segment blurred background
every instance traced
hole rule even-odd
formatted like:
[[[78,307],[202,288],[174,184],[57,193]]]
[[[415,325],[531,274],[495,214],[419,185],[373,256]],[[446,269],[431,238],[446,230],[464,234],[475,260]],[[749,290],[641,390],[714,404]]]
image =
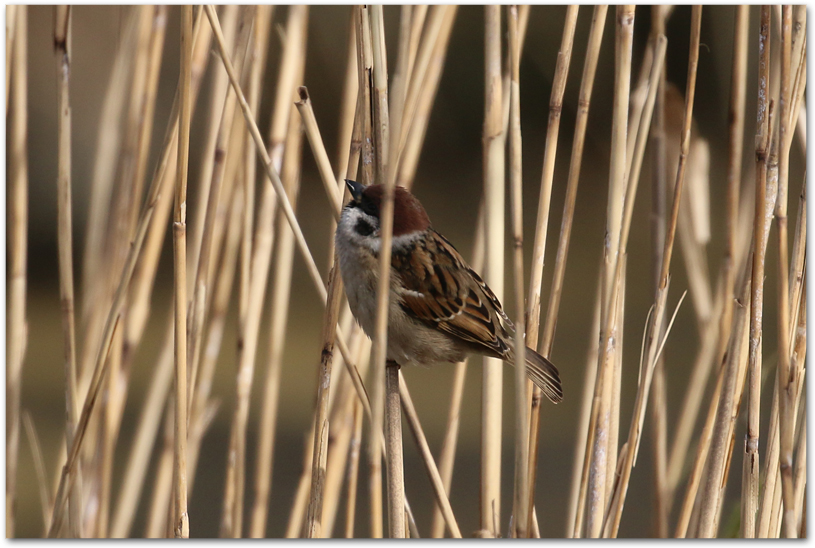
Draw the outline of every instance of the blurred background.
[[[596,333],[590,331],[605,226],[614,72],[614,8],[609,9],[591,106],[571,245],[552,359],[560,369],[565,395],[559,406],[544,403],[536,504],[542,537],[563,537],[587,350]],[[31,414],[40,437],[49,479],[55,476],[60,438],[64,435],[64,386],[56,237],[57,89],[53,44],[53,7],[33,6],[29,8],[29,156],[30,166],[28,314],[29,335],[22,380],[22,407]],[[484,108],[484,8],[459,8],[438,93],[413,187],[437,228],[469,259],[482,184],[482,129]],[[300,257],[296,254],[285,359],[267,536],[283,536],[300,471],[315,400],[322,307]],[[72,61],[74,262],[79,281],[100,110],[129,7],[75,6]],[[710,6],[703,9],[694,130],[710,143],[710,198],[712,239],[707,250],[710,274],[715,281],[723,255],[730,74],[735,7]],[[520,70],[523,161],[526,277],[528,281],[552,79],[565,15],[565,6],[532,6]],[[220,408],[204,440],[189,508],[192,537],[210,537],[218,535],[230,423],[235,397],[237,298],[229,313],[212,395],[220,400]],[[338,123],[351,9],[346,6],[311,6],[309,13],[305,80],[332,164],[336,159]],[[642,333],[653,298],[650,270],[650,166],[647,152],[630,238],[622,388],[621,433],[627,432],[633,406]],[[172,243],[167,233],[152,302],[152,313],[134,362],[113,472],[114,494],[120,482],[138,416],[163,338],[166,307],[172,296]],[[451,501],[464,536],[478,529],[481,360],[473,360],[467,375]],[[548,298],[565,192],[578,94],[592,8],[580,7],[562,114],[544,276],[542,310]],[[441,449],[454,367],[442,364],[434,369],[403,369],[434,455]],[[689,298],[679,311],[665,350],[668,393],[668,425],[674,425],[699,342],[694,312]],[[325,276],[330,210],[309,147],[304,145],[299,218],[306,238]],[[621,523],[620,536],[652,536],[651,432],[647,425]],[[148,173],[152,173],[177,83],[179,7],[170,8]],[[21,437],[18,486],[17,537],[40,537],[43,525],[30,445]],[[668,21],[667,79],[684,91],[688,56],[690,7],[677,7]],[[751,8],[743,187],[753,186],[758,7]],[[420,531],[430,526],[432,494],[413,441],[405,435],[406,491],[413,505]],[[504,369],[503,519],[508,519],[512,493],[514,373]],[[286,7],[275,8],[260,115],[261,133],[266,136],[281,43],[276,28],[286,22]],[[268,309],[263,316],[249,423],[248,471],[254,471],[255,442],[268,330]],[[768,259],[764,343],[766,352],[775,352],[775,249],[771,244]],[[196,204],[199,161],[203,144],[201,116],[193,113],[188,204]],[[650,7],[636,9],[632,81],[638,73],[650,27]],[[790,175],[790,223],[794,222],[806,161],[794,142]],[[399,6],[384,7],[389,67],[395,67]],[[688,286],[681,251],[673,257],[669,311]],[[362,459],[357,533],[367,533],[365,463]],[[211,56],[197,112],[203,110],[212,70],[223,70],[215,53]],[[513,318],[510,250],[507,245],[505,305]],[[133,536],[141,536],[146,517],[146,504],[140,505]],[[729,497],[738,496],[740,474],[732,473]],[[736,430],[736,450],[740,449],[744,431],[743,416]],[[735,506],[725,504],[723,525]],[[766,369],[774,370],[774,357],[765,357]],[[204,212],[189,209],[189,223]],[[251,489],[246,489],[246,506],[251,507]]]

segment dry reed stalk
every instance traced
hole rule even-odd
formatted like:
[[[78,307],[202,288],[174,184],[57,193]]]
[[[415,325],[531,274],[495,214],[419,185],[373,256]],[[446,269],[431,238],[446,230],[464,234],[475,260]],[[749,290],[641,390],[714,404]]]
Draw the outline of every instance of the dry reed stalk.
[[[323,527],[326,537],[331,537],[336,519],[348,459],[352,449],[350,445],[354,426],[354,404],[358,402],[352,387],[348,384],[352,381],[346,370],[340,370],[338,381],[333,386],[333,401],[329,394],[329,405],[330,409],[329,422],[333,427],[329,433],[329,443],[325,485],[323,500]],[[370,349],[365,343],[371,340],[362,331],[354,329],[352,336],[351,351],[356,361],[364,371],[368,364],[364,362],[365,350],[370,357]]]
[[[649,410],[651,416],[652,446],[653,460],[655,533],[658,538],[668,537],[668,521],[672,498],[668,481],[667,436],[667,392],[664,361],[664,356],[656,363],[651,389],[653,402]],[[664,67],[659,79],[656,102],[656,117],[652,122],[650,138],[652,154],[651,183],[652,192],[651,207],[651,257],[652,291],[656,292],[665,232],[666,155],[665,144],[665,98],[666,72]],[[667,20],[672,10],[671,6],[661,6],[651,11],[651,31],[649,40],[652,44],[660,34],[665,34]],[[660,325],[660,334],[664,331]]]
[[[404,538],[406,533],[405,516],[404,472],[398,378],[400,365],[387,357],[388,318],[393,227],[395,179],[389,176],[389,153],[390,131],[388,100],[387,64],[384,37],[384,26],[382,6],[370,6],[370,38],[372,53],[372,110],[374,149],[375,182],[385,185],[380,206],[380,231],[381,245],[379,257],[379,273],[377,291],[377,312],[372,354],[373,412],[373,431],[378,433],[383,423],[385,427],[385,449],[387,460],[387,500],[389,532],[390,538]],[[372,444],[371,457],[379,458],[376,444]],[[384,404],[384,417],[380,414]]]
[[[449,42],[450,35],[457,11],[457,6],[444,6],[445,10],[436,43],[431,53],[430,64],[427,69],[424,85],[420,88],[416,107],[408,129],[403,126],[401,130],[408,132],[402,147],[397,168],[397,184],[406,188],[410,188],[414,178],[431,111],[439,84]]]
[[[541,288],[551,200],[551,195],[563,98],[570,63],[578,10],[578,5],[570,5],[566,10],[562,39],[554,74],[549,105],[549,112],[540,191],[537,213],[528,301],[526,310],[528,341],[535,345],[539,340]],[[532,387],[531,396],[529,475],[529,484],[527,506],[527,530],[533,530],[535,492],[542,393],[537,387]]]
[[[179,95],[180,99],[177,174],[173,221],[175,318],[174,358],[175,362],[174,462],[173,466],[174,488],[174,513],[173,532],[175,538],[189,538],[189,517],[187,513],[187,481],[186,458],[187,434],[187,325],[186,270],[186,195],[191,108],[190,77],[190,66],[192,55],[192,6],[182,6],[181,42],[181,58],[179,82]]]
[[[793,485],[793,457],[795,408],[793,407],[797,381],[797,372],[790,369],[789,346],[790,323],[789,318],[789,277],[787,219],[787,204],[789,169],[789,143],[791,143],[790,108],[791,34],[792,6],[783,6],[781,42],[781,77],[779,135],[780,147],[778,193],[775,209],[779,250],[778,265],[778,350],[779,360],[777,372],[779,412],[780,467],[784,505],[784,529],[787,538],[797,538],[797,533]]]
[[[408,79],[412,68],[410,64],[411,51],[410,47],[413,7],[408,5],[402,5],[400,12],[399,35],[395,68],[390,91],[389,116],[390,127],[387,132],[397,136],[401,135],[402,114],[404,109],[407,92]],[[396,167],[398,158],[399,146],[389,147],[387,164],[392,167],[389,171],[389,177],[395,177],[397,173]]]
[[[6,85],[5,89],[6,105],[6,116],[8,119],[9,109],[10,88],[12,68],[12,56],[17,17],[16,16],[16,5],[7,5],[5,13],[6,29],[6,55],[5,59],[7,68],[6,73]]]
[[[699,506],[700,515],[697,536],[701,538],[710,538],[716,536],[719,506],[727,473],[725,469],[732,450],[731,435],[738,412],[738,403],[740,399],[746,358],[741,350],[746,333],[747,306],[740,306],[735,312],[729,349],[725,355],[726,361],[720,377],[721,389],[714,392],[713,407],[714,401],[719,400],[715,421],[709,442],[704,439],[700,443],[710,447],[710,453],[702,496]],[[750,286],[749,263],[745,267],[743,287],[739,292],[739,302],[746,302]],[[683,515],[687,515],[688,511],[683,509]],[[687,524],[680,522],[687,530]],[[681,531],[683,537],[687,531]]]
[[[405,73],[408,80],[412,77],[413,70],[417,56],[420,43],[420,39],[425,22],[428,10],[428,5],[414,5],[413,7],[410,24],[410,34],[408,40],[408,65]],[[408,91],[405,88],[405,93]]]
[[[507,13],[509,33],[509,45],[511,82],[510,88],[509,140],[511,201],[513,244],[513,258],[514,292],[516,311],[515,358],[518,365],[515,369],[515,460],[513,510],[515,528],[509,534],[517,538],[527,538],[528,515],[531,504],[529,495],[530,487],[528,482],[529,470],[529,423],[526,384],[525,357],[526,346],[523,328],[524,318],[523,269],[522,163],[519,72],[520,56],[518,33],[518,6],[509,6]]]
[[[72,244],[71,165],[71,112],[69,87],[70,83],[70,63],[72,15],[70,6],[55,7],[54,39],[57,77],[59,84],[58,111],[58,177],[57,181],[59,266],[64,346],[64,357],[66,396],[66,441],[69,446],[72,442],[74,429],[78,418],[76,384],[76,346]]]
[[[602,525],[610,483],[607,477],[609,468],[617,464],[608,458],[609,444],[616,444],[616,440],[608,440],[608,430],[610,423],[613,374],[610,361],[615,346],[608,344],[613,323],[613,287],[614,265],[617,261],[622,214],[623,199],[625,191],[626,144],[627,112],[629,100],[629,78],[631,67],[631,43],[633,32],[634,6],[619,6],[616,15],[614,111],[612,125],[611,158],[606,236],[604,251],[601,317],[601,342],[598,358],[598,369],[592,414],[589,431],[586,457],[591,462],[586,479],[587,487],[581,490],[588,497],[586,537],[597,538],[602,532]]]
[[[755,536],[755,517],[758,501],[758,487],[759,457],[758,453],[761,371],[761,341],[764,271],[764,252],[762,244],[765,220],[765,188],[767,176],[766,164],[770,129],[768,110],[770,35],[770,7],[762,6],[761,11],[759,45],[759,70],[756,148],[756,182],[754,232],[754,248],[752,268],[749,374],[748,424],[744,450],[742,484],[741,511],[741,532],[743,537],[750,538]]]
[[[505,193],[502,109],[501,44],[501,14],[499,6],[485,6],[485,111],[482,141],[483,145],[483,171],[485,204],[486,260],[485,280],[500,300],[503,296],[504,214]],[[503,363],[498,359],[484,358],[482,378],[481,463],[480,492],[480,528],[494,537],[499,537],[501,518],[501,460]]]
[[[27,341],[26,300],[28,208],[28,68],[27,64],[28,46],[28,22],[26,6],[19,6],[12,15],[16,16],[13,55],[6,73],[14,73],[11,79],[13,99],[10,103],[9,140],[11,145],[8,157],[10,167],[9,176],[9,230],[8,289],[9,295],[6,367],[6,533],[8,538],[14,538],[16,511],[16,493],[20,430],[20,410],[22,371]]]
[[[461,406],[463,399],[465,376],[469,359],[457,363],[453,378],[448,414],[444,437],[439,458],[439,471],[445,491],[449,497],[455,460],[460,422]],[[475,230],[472,259],[470,263],[476,272],[483,270],[485,250],[484,245],[484,208],[483,197],[479,207]],[[445,521],[440,507],[435,504],[430,538],[443,538],[445,529]]]
[[[230,88],[225,96],[213,157],[212,178],[210,182],[200,249],[192,294],[190,316],[190,331],[187,344],[189,349],[190,361],[189,405],[195,400],[193,394],[197,381],[201,352],[203,328],[206,316],[207,303],[211,302],[210,279],[209,275],[213,253],[217,253],[214,245],[216,226],[215,220],[223,185],[227,161],[230,156],[240,157],[230,146],[236,110],[236,93]],[[236,74],[241,74],[249,44],[254,14],[252,8],[244,6],[239,9],[237,33],[234,51]]]
[[[566,12],[560,49],[558,53],[549,104],[549,113],[540,192],[536,220],[536,225],[527,308],[528,319],[526,328],[528,341],[532,344],[537,344],[539,333],[541,288],[552,187],[563,98],[571,57],[578,10],[578,5],[569,5]],[[599,39],[596,46],[599,48]]]
[[[627,245],[636,194],[642,162],[647,141],[660,77],[662,73],[667,45],[667,39],[661,34],[654,43],[653,63],[651,68],[648,91],[643,107],[634,148],[632,152],[633,160],[628,179],[622,229],[619,244],[619,258],[616,263],[615,278],[621,286],[621,290],[615,290],[614,298],[620,308],[617,315],[619,337],[615,337],[619,356],[622,346],[622,320],[624,312],[624,294],[616,295],[616,291],[624,291],[624,270],[627,257]],[[621,455],[622,469],[614,492],[619,493],[616,503],[609,508],[613,511],[610,536],[616,538],[622,511],[626,498],[631,471],[638,452],[655,362],[645,362],[644,372],[641,376],[634,405],[634,409],[623,459]],[[619,408],[619,401],[615,407]]]
[[[333,358],[333,350],[336,334],[336,326],[342,292],[342,281],[340,277],[335,258],[335,266],[330,272],[329,276],[327,304],[323,320],[322,338],[323,342],[318,378],[317,405],[315,416],[313,440],[313,452],[311,470],[311,484],[306,525],[306,538],[320,538],[322,534],[322,493],[325,474],[328,433],[328,399]]]
[[[401,404],[407,418],[410,429],[419,447],[426,470],[431,481],[436,501],[440,508],[446,524],[449,528],[454,538],[462,538],[462,536],[446,494],[446,490],[432,456],[407,387],[404,378],[400,376]]]
[[[587,474],[588,461],[584,459],[586,451],[593,398],[593,392],[596,379],[597,367],[597,357],[599,350],[599,337],[591,337],[587,352],[586,363],[581,401],[572,471],[572,476],[567,513],[565,538],[580,538],[583,521],[583,513],[585,509],[585,491],[581,492],[581,486],[585,490],[586,484],[580,480]],[[598,278],[592,323],[590,333],[597,333],[600,329],[600,287],[601,280]]]
[[[573,220],[588,117],[592,92],[608,6],[596,6],[593,13],[586,55],[583,68],[571,155],[562,223],[558,243],[552,283],[543,334],[538,347],[543,356],[550,358],[551,354],[560,302]],[[536,481],[540,409],[540,391],[534,391],[533,398],[533,406],[536,401],[534,397],[538,396],[537,405],[532,412],[530,432],[530,506],[533,499]],[[540,277],[537,291],[539,300],[540,294],[539,284],[542,279],[543,253],[537,258],[540,262]],[[539,323],[539,315],[529,316],[530,327]],[[561,102],[565,84],[565,71],[560,91]],[[549,183],[551,192],[551,176],[554,172],[550,171]],[[530,279],[530,293],[534,290]],[[547,226],[539,225],[545,232]],[[567,523],[573,523],[574,519],[568,519]],[[547,148],[549,141],[549,135],[547,131]],[[550,109],[550,123],[552,114]]]

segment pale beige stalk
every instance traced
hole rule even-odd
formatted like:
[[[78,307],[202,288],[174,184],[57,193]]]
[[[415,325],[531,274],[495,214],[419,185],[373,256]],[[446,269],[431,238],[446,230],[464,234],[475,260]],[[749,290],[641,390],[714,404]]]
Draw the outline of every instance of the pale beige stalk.
[[[504,168],[504,146],[502,115],[501,36],[501,14],[499,6],[485,6],[485,111],[483,131],[483,172],[485,205],[486,259],[485,280],[500,300],[503,296],[504,216],[505,191]],[[501,520],[501,464],[503,364],[499,359],[484,358],[482,381],[480,510],[480,529],[488,531],[493,537],[499,536]]]
[[[187,476],[186,463],[187,431],[187,355],[186,242],[186,195],[191,109],[190,76],[190,66],[192,55],[192,6],[182,6],[181,40],[181,58],[179,84],[180,105],[179,112],[178,165],[173,219],[175,320],[175,361],[174,470],[174,513],[173,532],[175,538],[189,538],[189,517],[187,513]]]
[[[761,341],[763,301],[764,266],[764,253],[762,243],[765,226],[765,190],[767,175],[766,168],[770,126],[768,122],[770,108],[768,104],[770,57],[770,6],[761,6],[758,71],[759,75],[758,90],[756,150],[756,183],[752,274],[749,371],[749,394],[747,414],[748,423],[744,449],[743,462],[741,506],[741,533],[743,537],[750,538],[754,537],[756,532],[755,523],[758,498],[759,453],[758,455],[762,348]]]
[[[520,53],[518,33],[518,6],[509,6],[507,12],[509,34],[510,74],[511,72],[509,127],[510,183],[512,221],[514,293],[516,311],[515,358],[518,364],[524,364],[526,347],[523,326],[524,322],[523,267],[523,221],[522,198],[522,161],[520,111],[520,86],[519,81]],[[515,449],[513,502],[514,530],[509,534],[517,538],[528,538],[528,517],[531,504],[529,495],[530,487],[528,482],[529,470],[529,423],[525,367],[517,366],[515,371]]]
[[[60,294],[62,309],[64,348],[64,363],[66,394],[66,439],[68,444],[72,443],[74,430],[78,416],[76,397],[76,337],[75,333],[72,228],[71,133],[70,81],[72,12],[70,6],[57,6],[55,10],[54,36],[57,78],[59,83],[58,110],[58,165],[57,192]]]
[[[612,374],[611,359],[616,347],[608,344],[614,319],[613,296],[615,265],[618,261],[618,253],[625,186],[627,113],[629,100],[631,61],[631,51],[634,17],[634,6],[618,6],[616,10],[616,49],[614,107],[612,121],[611,156],[606,234],[604,249],[601,318],[601,342],[598,358],[598,371],[594,398],[595,402],[590,423],[587,451],[591,464],[588,471],[586,495],[587,503],[586,536],[594,539],[601,535],[603,518],[607,504],[610,483],[608,479],[610,466],[612,474],[617,463],[609,458],[609,444],[616,444],[618,440],[608,440],[608,430],[611,419]]]
[[[6,58],[5,56],[7,70],[6,71],[6,115],[8,118],[9,110],[10,87],[12,68],[12,58],[13,47],[15,43],[14,39],[17,19],[16,14],[16,5],[7,5],[5,14],[6,26]]]
[[[784,531],[787,538],[797,538],[797,522],[795,514],[793,475],[793,457],[795,408],[794,403],[797,381],[797,371],[790,368],[789,347],[790,326],[789,311],[789,277],[787,219],[787,203],[789,172],[789,144],[791,140],[790,109],[791,97],[790,81],[791,75],[791,42],[792,6],[784,6],[782,10],[780,114],[779,112],[779,139],[780,145],[778,195],[775,208],[778,242],[778,269],[777,288],[778,300],[777,304],[778,332],[778,366],[777,371],[779,411],[780,468],[784,509]]]

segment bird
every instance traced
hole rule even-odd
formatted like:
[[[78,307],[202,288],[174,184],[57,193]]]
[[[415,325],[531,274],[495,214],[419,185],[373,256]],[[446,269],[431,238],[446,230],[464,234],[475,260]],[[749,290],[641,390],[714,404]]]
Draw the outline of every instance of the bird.
[[[444,362],[460,362],[472,353],[498,358],[515,366],[515,328],[495,294],[446,238],[433,228],[424,207],[410,191],[397,185],[394,190],[393,228],[387,338],[387,359],[402,365],[430,366]],[[367,335],[374,339],[377,310],[377,292],[379,276],[379,254],[381,249],[380,208],[385,191],[383,184],[362,185],[356,181],[345,179],[351,198],[342,211],[335,235],[335,243],[341,275],[349,306],[355,318]],[[527,346],[525,356],[527,377],[554,403],[562,402],[563,392],[558,370],[549,360]]]

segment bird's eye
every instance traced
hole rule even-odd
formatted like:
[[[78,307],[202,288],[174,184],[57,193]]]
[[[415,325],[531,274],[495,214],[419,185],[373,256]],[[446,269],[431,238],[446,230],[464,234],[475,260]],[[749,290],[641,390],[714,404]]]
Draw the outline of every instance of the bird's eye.
[[[370,236],[374,232],[374,228],[367,220],[363,219],[358,219],[358,220],[355,226],[355,230],[359,235],[364,236]]]

